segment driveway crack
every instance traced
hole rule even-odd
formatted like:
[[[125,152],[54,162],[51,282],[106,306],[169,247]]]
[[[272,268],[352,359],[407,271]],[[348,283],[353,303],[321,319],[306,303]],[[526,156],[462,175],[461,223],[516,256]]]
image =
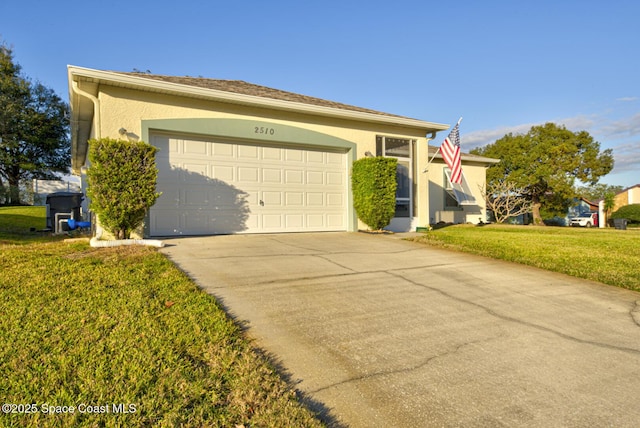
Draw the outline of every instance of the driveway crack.
[[[477,307],[483,310],[494,317],[508,321],[553,334],[563,338],[577,343],[586,344],[602,348],[620,351],[637,355],[640,354],[640,350],[628,347],[618,346],[586,339],[581,339],[553,329],[502,314],[501,314],[490,308],[475,302],[460,298],[446,292],[440,289],[423,284],[412,280],[396,272],[391,271],[387,271],[388,274],[404,280],[419,287],[425,288],[438,293],[451,299]],[[636,306],[632,311],[631,314],[635,322],[639,325],[640,317],[640,308],[637,301]]]
[[[413,366],[396,369],[385,370],[353,377],[345,380],[321,387],[309,392],[309,393],[314,394],[326,390],[341,386],[341,385],[373,379],[379,377],[387,376],[419,370],[430,364],[434,360],[458,353],[462,348],[480,343],[488,342],[496,338],[489,338],[463,343],[458,345],[453,349],[430,357]]]

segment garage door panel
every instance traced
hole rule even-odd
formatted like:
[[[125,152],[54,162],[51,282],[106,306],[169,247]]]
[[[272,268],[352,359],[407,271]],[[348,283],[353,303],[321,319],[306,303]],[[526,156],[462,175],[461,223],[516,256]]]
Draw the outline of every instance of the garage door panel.
[[[189,162],[182,165],[182,169],[184,174],[183,174],[188,180],[188,174],[192,174],[200,175],[204,178],[208,177],[208,164],[204,163],[193,163]]]
[[[208,189],[204,188],[190,188],[182,191],[181,204],[187,206],[198,207],[202,206],[203,207],[209,206],[209,193]]]
[[[274,183],[281,184],[282,182],[282,170],[280,169],[268,168],[264,168],[262,169],[263,175],[263,183]]]
[[[343,207],[344,203],[344,195],[341,193],[327,193],[326,195],[327,201],[327,205],[331,206],[332,207]]]
[[[169,154],[159,163],[158,190],[163,193],[150,212],[151,235],[181,235],[339,230],[346,230],[347,169],[345,153],[289,147],[265,147],[248,143],[235,143],[189,139],[171,136],[152,136],[151,140]]]
[[[170,211],[155,209],[150,212],[150,229],[156,231],[156,235],[173,235],[180,230],[180,218],[174,211]]]
[[[285,159],[287,162],[296,163],[303,163],[304,161],[304,155],[302,150],[292,149],[285,149]]]
[[[336,153],[327,152],[326,155],[326,160],[327,164],[333,165],[336,166],[340,166],[344,165],[344,157],[342,154]]]
[[[316,228],[316,229],[325,227],[324,226],[324,215],[322,214],[307,214],[306,217],[307,226],[310,228]]]
[[[307,171],[306,176],[306,183],[310,185],[324,185],[324,173],[321,171]]]
[[[325,153],[321,152],[310,151],[306,153],[307,161],[308,164],[324,164],[325,162]]]
[[[262,149],[261,147],[262,155],[262,159],[269,161],[269,160],[273,160],[278,161],[282,160],[282,151],[284,151],[280,148],[267,147],[263,147]]]
[[[307,206],[316,206],[314,207],[323,206],[324,204],[324,194],[320,192],[307,192],[306,194],[306,198]]]
[[[288,229],[294,229],[303,228],[304,226],[304,216],[301,214],[288,214],[290,215],[285,215],[285,228]]]
[[[304,172],[301,170],[285,170],[285,184],[291,184],[295,185],[296,184],[300,185],[304,184]]]
[[[223,158],[232,159],[234,156],[234,144],[222,143],[215,142],[211,143],[212,149],[212,156],[218,158]]]
[[[254,146],[239,145],[237,146],[238,154],[237,158],[241,161],[244,160],[255,160],[259,158],[258,151],[258,147]]]
[[[212,232],[209,226],[209,221],[210,217],[207,213],[196,211],[192,211],[184,216],[184,229],[187,234],[196,233],[200,231]]]
[[[273,231],[280,231],[283,229],[282,218],[282,214],[264,214],[262,217],[263,222],[262,226],[265,231],[269,231],[270,228],[272,232]]]
[[[209,145],[205,141],[189,140],[183,140],[183,153],[189,155],[197,155],[199,156],[208,154],[208,149]]]
[[[302,192],[286,192],[285,201],[287,206],[292,207],[297,206],[295,207],[299,207],[303,206],[304,200],[304,193]]]
[[[334,228],[343,228],[346,226],[345,223],[345,217],[341,215],[329,214],[327,216],[327,226]]]
[[[336,172],[327,172],[326,175],[326,184],[329,185],[333,185],[340,186],[344,185],[344,176],[342,173]]]
[[[235,168],[232,166],[216,165],[212,165],[212,178],[219,180],[230,182],[234,182],[235,173],[234,175]]]
[[[257,167],[238,167],[238,181],[240,184],[247,183],[258,183],[259,172]]]
[[[263,192],[262,200],[263,200],[265,206],[271,208],[275,207],[280,208],[283,206],[283,198],[281,192]]]

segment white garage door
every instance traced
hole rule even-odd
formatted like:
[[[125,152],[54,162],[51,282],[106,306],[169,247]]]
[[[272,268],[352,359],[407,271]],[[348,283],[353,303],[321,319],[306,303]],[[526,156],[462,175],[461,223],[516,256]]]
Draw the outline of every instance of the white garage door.
[[[158,191],[163,193],[150,211],[150,235],[155,236],[318,231],[343,231],[347,229],[347,158],[345,152],[287,146],[267,146],[245,142],[218,141],[157,134],[151,137],[152,144],[159,148],[156,158],[158,170]]]

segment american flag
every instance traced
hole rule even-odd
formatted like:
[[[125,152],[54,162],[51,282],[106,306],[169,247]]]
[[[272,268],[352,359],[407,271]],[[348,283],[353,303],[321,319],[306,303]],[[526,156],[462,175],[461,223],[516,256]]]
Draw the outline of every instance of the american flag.
[[[461,184],[462,180],[461,158],[460,147],[459,122],[458,122],[441,145],[440,149],[444,160],[451,171],[451,182],[457,184]]]

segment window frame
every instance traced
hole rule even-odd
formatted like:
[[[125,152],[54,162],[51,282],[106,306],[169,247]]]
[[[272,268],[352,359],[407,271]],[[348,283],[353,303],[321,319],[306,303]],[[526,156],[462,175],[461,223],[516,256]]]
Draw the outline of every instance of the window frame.
[[[394,218],[413,218],[415,215],[415,186],[414,179],[415,175],[414,168],[414,155],[416,140],[411,138],[384,136],[383,135],[376,135],[376,156],[381,156],[395,158],[398,160],[398,167],[400,167],[401,163],[405,166],[408,166],[408,183],[409,197],[398,197],[396,192],[396,210],[394,214]],[[387,139],[405,141],[408,143],[408,156],[398,156],[397,154],[389,153],[386,147]],[[408,206],[408,215],[397,215],[399,212],[398,207],[399,205]]]
[[[444,177],[445,203],[445,209],[454,210],[463,210],[464,206],[477,205],[477,201],[470,189],[468,182],[464,173],[464,171],[461,171],[462,180],[460,184],[454,183],[451,182],[451,170],[447,167],[443,168]],[[449,204],[449,198],[456,201],[457,205],[455,206]]]

